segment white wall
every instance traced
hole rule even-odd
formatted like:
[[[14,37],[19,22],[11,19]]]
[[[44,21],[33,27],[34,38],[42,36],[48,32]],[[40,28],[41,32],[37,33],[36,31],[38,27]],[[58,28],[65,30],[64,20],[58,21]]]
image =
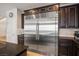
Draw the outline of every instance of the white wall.
[[[18,35],[22,34],[23,30],[22,31],[21,24],[22,24],[21,21],[22,23],[21,18],[22,11],[19,10],[21,9],[17,9],[17,35]]]
[[[18,11],[18,10],[19,9],[15,8],[9,11],[7,11],[7,42],[16,43],[17,44],[18,43],[17,32],[17,31],[20,26],[16,25],[18,24],[22,24],[16,21],[19,20],[21,20],[18,14],[19,14]],[[12,12],[13,13],[13,17],[9,17],[9,13]]]
[[[6,18],[2,18],[1,20],[0,18],[0,38],[2,36],[6,36]]]

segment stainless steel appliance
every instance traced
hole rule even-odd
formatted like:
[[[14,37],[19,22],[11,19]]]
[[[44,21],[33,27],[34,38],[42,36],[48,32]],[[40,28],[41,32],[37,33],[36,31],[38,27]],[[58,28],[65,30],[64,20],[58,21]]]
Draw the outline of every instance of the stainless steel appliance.
[[[79,43],[79,31],[75,31],[74,36],[74,40]]]
[[[40,51],[42,53],[46,55],[52,56],[53,55],[58,55],[58,11],[54,11],[50,12],[36,14],[34,16],[34,14],[26,16],[24,16],[24,45],[28,45],[29,47],[29,49]]]

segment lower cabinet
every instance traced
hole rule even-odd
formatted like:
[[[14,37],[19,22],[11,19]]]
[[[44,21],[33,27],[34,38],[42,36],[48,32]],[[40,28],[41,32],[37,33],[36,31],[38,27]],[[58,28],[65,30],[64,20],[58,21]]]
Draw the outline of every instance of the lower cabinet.
[[[59,38],[58,49],[58,55],[61,56],[79,56],[79,42],[74,40],[72,40],[72,38],[67,39],[69,38]]]
[[[76,51],[77,51],[76,57],[77,56],[79,56],[79,48],[78,47]]]
[[[63,39],[65,38],[61,39],[63,38],[59,39],[59,43],[58,46],[59,44],[58,49],[58,55],[61,56],[73,56],[73,45],[72,47],[73,43],[72,40],[68,39]]]
[[[20,34],[22,35],[18,35],[18,44],[24,45],[24,34]]]
[[[74,56],[79,56],[79,43],[75,42],[73,42],[73,52]]]

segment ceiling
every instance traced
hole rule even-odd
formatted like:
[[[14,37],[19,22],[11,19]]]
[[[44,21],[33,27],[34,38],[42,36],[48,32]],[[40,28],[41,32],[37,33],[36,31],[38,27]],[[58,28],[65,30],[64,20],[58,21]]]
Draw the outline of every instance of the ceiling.
[[[17,8],[21,10],[23,12],[25,10],[35,8],[48,5],[55,4],[57,3],[0,3],[0,17],[6,17],[6,11],[11,10],[9,9]],[[62,3],[64,4],[60,4],[60,6],[70,5],[71,3]],[[73,4],[74,3],[72,3],[72,4]]]
[[[6,11],[11,10],[9,9],[17,8],[21,10],[22,11],[29,9],[30,9],[43,6],[54,4],[55,3],[0,3],[0,16],[5,16]]]

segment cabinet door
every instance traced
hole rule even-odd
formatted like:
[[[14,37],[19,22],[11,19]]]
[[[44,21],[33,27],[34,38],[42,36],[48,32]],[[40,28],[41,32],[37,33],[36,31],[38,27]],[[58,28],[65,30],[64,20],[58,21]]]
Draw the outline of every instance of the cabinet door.
[[[24,45],[24,35],[22,34],[20,35],[18,35],[18,44]]]
[[[74,56],[79,56],[79,44],[76,42],[74,42],[73,45],[73,52]]]
[[[72,44],[72,40],[71,39],[59,38],[59,43],[58,41],[59,45],[58,50],[58,55],[61,56],[72,56],[73,55]]]
[[[77,7],[75,6],[70,7],[66,8],[68,9],[68,13],[67,14],[68,16],[67,19],[68,17],[67,22],[67,27],[70,28],[76,28],[78,26],[77,19]]]
[[[67,8],[60,8],[59,21],[59,27],[62,28],[66,28],[67,16]]]

